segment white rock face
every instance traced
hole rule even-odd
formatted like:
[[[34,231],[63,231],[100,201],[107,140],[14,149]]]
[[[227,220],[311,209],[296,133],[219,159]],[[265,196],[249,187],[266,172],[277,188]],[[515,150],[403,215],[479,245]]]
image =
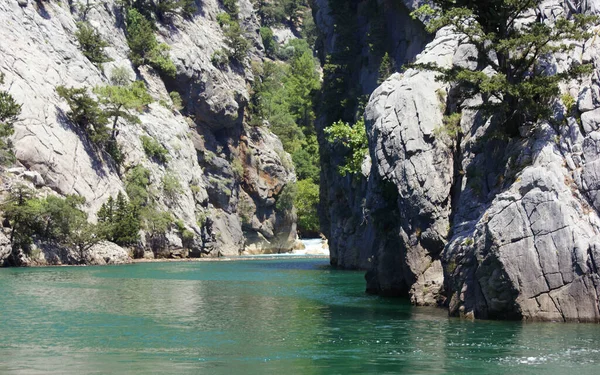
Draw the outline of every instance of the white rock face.
[[[451,188],[454,180],[453,167],[453,153],[448,143],[436,133],[443,127],[443,113],[445,109],[448,86],[435,80],[434,72],[426,72],[409,69],[403,74],[396,73],[383,83],[373,94],[365,112],[365,117],[373,166],[371,173],[367,205],[370,218],[386,234],[381,236],[373,258],[373,266],[367,277],[367,289],[385,294],[409,291],[414,303],[434,305],[443,285],[441,253],[446,243],[451,211]],[[436,61],[442,66],[451,67],[458,45],[457,38],[443,29],[438,36],[418,58],[417,63]],[[397,189],[392,193],[384,188],[387,183]],[[395,223],[389,217],[393,215],[400,219]],[[389,248],[397,248],[391,253]]]
[[[189,246],[195,255],[216,255],[213,237],[221,233],[219,245],[226,254],[237,254],[243,250],[246,237],[255,236],[254,228],[242,229],[237,210],[237,197],[243,190],[270,191],[270,200],[275,201],[283,185],[296,180],[293,171],[281,167],[282,144],[267,130],[261,130],[266,136],[256,154],[273,165],[259,167],[263,179],[271,181],[271,186],[263,189],[254,186],[260,179],[245,181],[242,175],[230,175],[231,182],[212,188],[228,196],[228,207],[221,207],[206,190],[212,183],[209,177],[224,174],[237,162],[248,170],[240,145],[246,131],[244,127],[244,111],[248,101],[247,82],[253,78],[248,67],[235,63],[223,69],[212,66],[211,57],[215,51],[226,48],[216,17],[223,10],[218,0],[198,1],[199,10],[190,21],[175,15],[170,25],[158,25],[157,38],[171,46],[170,55],[177,68],[176,78],[163,81],[151,68],[140,67],[136,78],[144,80],[154,100],[140,116],[141,124],[136,126],[120,120],[117,140],[126,158],[120,172],[108,156],[95,148],[82,132],[67,120],[68,105],[56,94],[56,86],[91,88],[109,83],[108,78],[115,67],[126,67],[134,78],[136,73],[128,57],[129,50],[124,31],[122,10],[114,0],[103,1],[87,13],[87,20],[109,44],[106,52],[113,61],[99,69],[80,52],[75,34],[80,16],[75,5],[71,10],[67,2],[34,2],[7,0],[0,3],[0,70],[6,75],[4,88],[23,106],[13,139],[17,159],[25,168],[20,174],[38,186],[47,186],[60,195],[77,194],[86,198],[86,209],[94,220],[97,211],[106,200],[125,190],[126,171],[139,164],[151,170],[150,188],[161,209],[169,211],[175,219],[182,221],[195,238]],[[255,58],[260,58],[262,49],[255,16],[249,0],[244,0],[239,2],[241,22],[254,47],[250,54]],[[149,159],[144,153],[140,136],[151,136],[167,149],[169,161],[165,165]],[[207,166],[199,156],[207,152],[225,156],[219,170],[206,173]],[[162,182],[165,176],[175,177],[180,186],[175,197],[165,192]],[[179,92],[186,107],[182,112],[163,107],[173,105],[168,94],[172,91]],[[166,247],[179,248],[183,245],[174,228]],[[295,232],[294,221],[276,227],[286,237]],[[260,215],[260,226],[268,225],[279,213]],[[210,215],[211,228],[204,227],[202,221]]]
[[[367,275],[368,289],[384,294],[408,294],[415,304],[442,304],[448,306],[451,314],[465,317],[557,321],[600,322],[600,275],[598,269],[600,242],[600,130],[598,71],[579,82],[571,82],[563,88],[576,98],[581,115],[581,127],[576,118],[560,119],[562,125],[521,126],[520,135],[509,140],[488,137],[495,125],[469,107],[480,102],[479,97],[456,103],[451,96],[448,104],[462,107],[461,137],[451,143],[440,130],[444,107],[439,107],[439,97],[445,102],[448,89],[433,79],[431,72],[409,70],[391,77],[372,94],[365,113],[372,164],[364,210],[375,225],[375,245],[369,258],[373,265]],[[432,62],[445,66],[452,64],[470,69],[478,68],[473,62],[476,53],[470,45],[459,45],[456,35],[441,32],[417,58],[417,62]],[[594,38],[570,53],[556,56],[548,65],[549,71],[560,72],[575,64],[590,62],[599,67],[599,41]],[[539,14],[549,20],[559,15],[583,11],[596,12],[596,2],[546,1],[539,6]]]

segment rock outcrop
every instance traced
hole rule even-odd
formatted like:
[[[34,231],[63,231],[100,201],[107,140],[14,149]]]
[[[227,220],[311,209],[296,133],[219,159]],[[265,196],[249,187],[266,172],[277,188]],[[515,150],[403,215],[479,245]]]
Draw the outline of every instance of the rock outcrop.
[[[125,191],[124,181],[128,170],[140,164],[151,171],[150,186],[161,210],[168,211],[195,236],[186,246],[174,227],[167,237],[166,248],[174,250],[187,246],[194,256],[238,255],[248,246],[266,251],[288,251],[292,249],[295,226],[294,213],[276,210],[275,203],[284,186],[295,180],[293,168],[279,141],[267,128],[251,129],[245,123],[245,113],[249,96],[247,86],[253,78],[248,66],[236,63],[223,67],[214,66],[211,60],[213,53],[226,47],[222,30],[215,18],[223,9],[218,0],[197,1],[198,11],[189,20],[175,15],[168,24],[158,23],[157,38],[170,46],[169,54],[178,69],[175,78],[160,77],[153,69],[143,66],[135,71],[129,59],[129,50],[124,29],[124,14],[116,1],[102,1],[88,11],[86,19],[108,43],[107,54],[113,61],[99,67],[91,63],[80,51],[75,35],[76,24],[83,16],[74,2],[6,0],[0,4],[0,21],[5,27],[0,28],[0,72],[5,73],[5,87],[23,108],[13,138],[15,153],[26,177],[38,187],[46,186],[59,195],[78,194],[86,198],[86,210],[93,216],[107,199]],[[91,88],[109,83],[108,78],[115,67],[125,67],[132,76],[145,82],[154,101],[140,116],[141,125],[120,124],[117,139],[124,156],[123,167],[117,168],[107,154],[98,151],[66,117],[68,108],[55,92],[58,85]],[[250,0],[239,0],[240,24],[253,47],[249,53],[254,60],[262,58],[262,43],[257,31],[259,27]],[[140,136],[153,137],[168,153],[168,163],[158,163],[145,154]],[[163,184],[165,176],[176,179],[179,188],[175,196],[165,191]],[[176,92],[183,98],[184,110],[174,109],[169,93]],[[245,206],[242,214],[239,205],[241,197],[250,198],[255,204]],[[252,224],[245,226],[243,216]]]
[[[600,322],[600,276],[598,269],[600,223],[599,212],[599,129],[598,42],[593,38],[570,53],[558,55],[550,62],[549,70],[560,72],[572,64],[593,63],[597,70],[589,77],[561,88],[575,98],[580,117],[563,117],[564,107],[556,102],[556,121],[532,127],[524,124],[519,130],[521,136],[511,138],[499,136],[494,123],[472,109],[480,100],[476,97],[461,101],[453,96],[452,88],[436,81],[432,72],[408,70],[401,74],[394,74],[373,92],[365,113],[369,142],[371,168],[361,186],[350,187],[344,179],[330,179],[329,192],[330,213],[341,212],[362,196],[367,197],[353,220],[329,214],[332,263],[344,266],[340,259],[349,259],[352,265],[367,269],[367,289],[377,293],[409,296],[415,304],[448,306],[450,314],[473,318]],[[470,69],[482,68],[474,65],[477,50],[446,30],[441,30],[416,59],[418,63],[431,61],[444,66],[456,65]],[[545,1],[537,9],[543,19],[579,12],[598,12],[597,2]],[[447,105],[462,108],[459,139],[443,133],[442,118]],[[355,243],[353,232],[372,241],[368,250],[363,249],[360,258],[349,243]],[[351,260],[368,259],[363,263]]]
[[[367,290],[386,294],[410,294],[412,301],[418,304],[435,304],[440,295],[443,282],[441,254],[446,244],[452,209],[451,188],[455,178],[453,168],[453,151],[437,131],[442,127],[448,87],[435,79],[435,73],[410,69],[401,75],[397,73],[390,78],[374,92],[365,113],[367,131],[370,141],[372,167],[366,204],[367,220],[372,220],[378,232],[372,267],[367,275]],[[417,59],[419,63],[436,62],[442,66],[450,67],[458,43],[454,35],[447,31],[441,33]]]
[[[417,54],[421,52],[431,37],[425,31],[423,25],[409,16],[411,10],[418,6],[418,2],[401,2],[385,0],[375,1],[340,2],[331,7],[329,0],[315,0],[313,7],[315,22],[320,30],[322,37],[317,48],[323,63],[331,63],[331,56],[344,55],[345,48],[351,45],[356,54],[343,61],[345,73],[350,76],[346,79],[353,86],[344,87],[345,91],[366,99],[378,85],[379,66],[381,62],[381,49],[387,49],[398,67],[413,60]],[[367,179],[370,169],[367,160],[363,169],[364,177],[340,176],[337,168],[344,162],[344,150],[330,144],[326,139],[323,129],[331,123],[343,119],[332,113],[322,113],[316,125],[321,155],[321,192],[320,219],[322,232],[329,240],[331,264],[344,269],[369,269],[372,265],[373,250],[380,246],[377,242],[378,233],[372,221],[365,220],[368,185]],[[336,24],[344,26],[348,31],[343,37],[335,32],[341,29]],[[339,95],[335,95],[333,101],[340,101]],[[344,121],[355,121],[351,118]]]

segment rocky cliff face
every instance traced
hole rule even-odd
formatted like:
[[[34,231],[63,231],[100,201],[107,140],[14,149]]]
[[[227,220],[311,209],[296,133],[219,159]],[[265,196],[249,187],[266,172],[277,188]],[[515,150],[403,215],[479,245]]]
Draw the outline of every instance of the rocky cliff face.
[[[366,210],[368,185],[367,178],[371,170],[367,160],[363,170],[363,177],[340,177],[337,167],[344,162],[344,151],[328,143],[322,129],[335,121],[342,120],[352,122],[356,121],[359,108],[364,106],[368,97],[377,86],[379,67],[385,49],[395,61],[396,68],[413,60],[430,38],[421,24],[409,18],[411,2],[365,0],[347,2],[316,0],[313,5],[313,14],[321,35],[317,48],[324,64],[339,63],[343,72],[331,74],[332,81],[345,74],[344,83],[334,93],[331,101],[337,104],[348,94],[363,101],[342,111],[333,111],[323,108],[317,126],[322,164],[320,217],[322,231],[330,240],[331,265],[349,269],[368,269],[372,265],[374,249],[386,246],[379,242],[377,229],[374,222],[364,219]]]
[[[367,262],[356,262],[351,265],[367,268],[367,289],[383,294],[408,295],[415,304],[448,305],[451,314],[465,317],[565,321],[599,321],[598,237],[600,233],[597,189],[598,133],[598,48],[596,39],[592,39],[569,54],[561,55],[552,60],[550,69],[560,72],[573,63],[592,62],[597,69],[590,77],[569,83],[562,89],[576,99],[580,119],[561,116],[564,110],[558,102],[556,112],[560,125],[521,126],[521,137],[510,138],[498,136],[491,124],[478,113],[469,109],[479,98],[459,102],[453,98],[451,88],[437,82],[431,72],[410,70],[392,76],[374,91],[365,112],[372,166],[360,189],[346,190],[347,184],[336,182],[328,190],[338,192],[337,199],[329,199],[329,212],[343,211],[352,194],[367,196],[361,210],[354,210],[356,225],[330,214],[330,246],[337,251],[331,261],[346,266],[340,259],[355,259],[357,251],[346,243],[354,243],[352,233],[368,231],[372,244],[360,254]],[[416,58],[417,62],[435,61],[439,65],[469,67],[476,50],[447,30],[441,30]],[[597,12],[597,2],[545,1],[537,11],[546,18],[576,12]],[[455,141],[439,131],[446,105],[461,106],[463,115],[460,124],[462,137]]]
[[[124,14],[115,1],[102,1],[88,12],[86,19],[110,45],[106,50],[112,61],[98,68],[81,53],[75,37],[76,23],[82,16],[76,2],[8,0],[0,3],[0,41],[0,71],[5,74],[5,88],[22,106],[22,113],[15,127],[13,141],[17,159],[28,172],[38,175],[37,187],[45,187],[60,195],[77,194],[86,198],[86,210],[93,216],[105,201],[123,191],[126,172],[138,164],[151,170],[150,186],[161,209],[168,211],[194,234],[193,244],[184,247],[174,228],[167,238],[167,252],[216,255],[236,255],[248,248],[260,252],[285,251],[290,249],[295,236],[295,220],[293,212],[280,212],[274,206],[285,184],[295,181],[293,168],[278,139],[266,128],[251,128],[245,124],[245,113],[248,100],[248,83],[253,79],[248,65],[234,64],[217,68],[211,61],[212,53],[225,47],[223,32],[216,20],[216,15],[224,10],[218,0],[196,1],[198,10],[189,20],[176,15],[169,24],[158,24],[157,38],[171,47],[169,53],[177,68],[176,78],[163,80],[152,69],[143,66],[136,72],[128,57],[129,50],[124,31]],[[147,84],[154,102],[140,115],[141,125],[121,124],[117,140],[124,154],[124,163],[120,170],[104,155],[96,151],[85,138],[66,118],[67,106],[56,94],[58,85],[89,88],[106,83],[114,67],[124,67]],[[257,32],[258,26],[250,0],[239,0],[240,21],[247,39],[251,41],[250,59],[261,59],[263,48]],[[158,164],[145,155],[140,136],[148,136],[158,141],[168,152],[168,163]],[[179,187],[175,195],[167,193],[162,183],[167,175],[175,178]],[[173,108],[169,94],[175,91],[183,98],[184,109],[180,111]]]

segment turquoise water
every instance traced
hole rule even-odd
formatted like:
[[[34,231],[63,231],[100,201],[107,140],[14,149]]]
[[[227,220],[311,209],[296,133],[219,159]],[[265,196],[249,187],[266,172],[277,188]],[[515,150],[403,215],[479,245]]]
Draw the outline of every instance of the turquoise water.
[[[362,273],[331,270],[324,259],[280,259],[270,260],[226,262],[154,263],[107,267],[17,269],[0,269],[0,374],[345,374],[600,374],[600,325],[568,324],[528,324],[500,322],[468,322],[448,318],[443,310],[412,307],[405,301],[365,295]]]

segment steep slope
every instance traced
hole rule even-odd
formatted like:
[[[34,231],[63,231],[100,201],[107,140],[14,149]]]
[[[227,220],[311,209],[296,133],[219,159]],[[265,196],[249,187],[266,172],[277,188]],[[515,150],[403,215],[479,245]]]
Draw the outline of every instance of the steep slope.
[[[210,61],[215,52],[227,48],[222,29],[217,22],[217,15],[224,11],[218,0],[196,1],[197,10],[190,19],[175,15],[170,22],[157,23],[156,37],[170,46],[169,54],[177,69],[175,78],[162,77],[151,68],[143,66],[138,70],[132,65],[125,30],[123,9],[114,1],[103,1],[90,9],[85,18],[108,43],[107,54],[113,61],[97,67],[82,54],[75,36],[77,24],[84,16],[77,6],[82,2],[32,1],[11,0],[0,3],[0,20],[5,26],[0,29],[0,71],[5,73],[5,87],[22,106],[22,113],[15,127],[13,142],[17,159],[28,171],[37,172],[42,180],[38,185],[61,195],[78,194],[86,198],[86,210],[93,216],[107,199],[125,191],[127,175],[134,166],[142,165],[150,171],[149,188],[160,209],[171,213],[174,219],[182,221],[185,229],[193,233],[193,239],[183,246],[181,230],[172,225],[166,236],[167,242],[153,252],[186,255],[188,250],[197,256],[237,255],[249,247],[260,252],[285,251],[291,248],[295,235],[294,213],[277,210],[275,203],[284,186],[296,178],[278,139],[265,127],[250,127],[244,122],[248,99],[248,83],[253,79],[248,62],[216,66]],[[67,117],[68,105],[57,96],[56,86],[91,88],[108,83],[111,72],[118,67],[125,67],[131,76],[144,81],[154,101],[139,115],[141,125],[120,124],[117,140],[125,157],[120,169],[107,154],[97,149]],[[251,41],[250,59],[261,59],[263,46],[257,33],[258,26],[250,0],[239,0],[239,16],[246,38]],[[141,141],[142,136],[151,137],[167,150],[168,163],[160,163],[148,156]],[[170,96],[171,91],[180,93],[184,107],[181,111],[175,109]],[[241,197],[249,202],[240,214]],[[150,247],[143,236],[140,246]]]
[[[380,64],[386,52],[394,59],[396,69],[415,58],[430,38],[420,23],[410,19],[408,6],[402,2],[385,0],[343,1],[315,0],[313,8],[316,23],[321,33],[317,48],[324,66],[324,79],[321,102],[319,109],[320,117],[317,123],[322,165],[320,214],[322,231],[329,240],[332,265],[350,269],[368,269],[372,266],[371,257],[381,245],[373,221],[364,220],[368,187],[367,178],[370,166],[365,165],[364,172],[365,177],[351,176],[341,177],[337,167],[342,164],[345,156],[344,150],[328,143],[323,129],[339,119],[353,124],[361,116],[369,96],[378,85]]]
[[[572,64],[591,63],[596,69],[591,76],[572,81],[560,89],[574,98],[575,112],[567,116],[566,103],[556,103],[556,121],[533,127],[522,124],[516,137],[501,136],[483,115],[471,109],[480,98],[458,100],[449,86],[436,81],[434,73],[410,69],[390,77],[372,93],[365,112],[371,169],[360,185],[349,186],[349,181],[334,176],[324,193],[328,199],[324,203],[329,213],[332,254],[332,263],[347,267],[358,266],[367,269],[367,289],[377,293],[409,296],[415,304],[437,304],[449,307],[450,313],[462,317],[565,321],[599,321],[598,235],[600,231],[597,198],[597,92],[597,38],[592,38],[569,53],[559,54],[549,61],[548,71],[562,72]],[[418,63],[434,62],[441,66],[461,66],[476,70],[477,50],[443,28],[415,59]],[[544,1],[535,10],[542,20],[550,22],[557,16],[583,12],[593,13],[599,10],[597,2]],[[441,131],[446,106],[461,108],[460,137],[457,141]],[[371,240],[363,250],[353,247],[355,237]],[[344,211],[353,206],[354,219],[348,219],[332,213]],[[366,196],[360,208],[356,201]]]

